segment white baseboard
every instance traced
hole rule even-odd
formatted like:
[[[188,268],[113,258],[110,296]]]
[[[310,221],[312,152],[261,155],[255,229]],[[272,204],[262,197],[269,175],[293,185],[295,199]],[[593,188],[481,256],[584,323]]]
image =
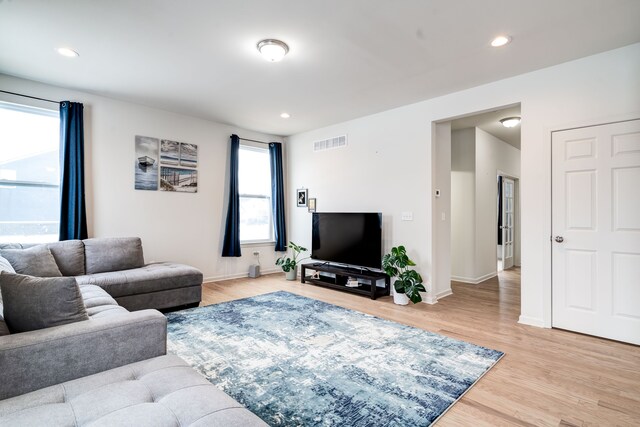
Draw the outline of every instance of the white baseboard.
[[[433,296],[430,293],[423,297],[422,302],[423,303],[432,305],[437,303],[438,301],[437,297]]]
[[[545,328],[545,325],[543,319],[520,315],[519,318],[518,323],[530,326],[533,326],[541,328]]]
[[[453,294],[452,290],[450,288],[436,294],[436,297],[438,300],[445,297],[449,296]]]
[[[248,277],[248,272],[242,272],[244,273],[239,273],[228,275],[222,275],[204,278],[203,282],[205,283],[209,282],[213,282],[225,280],[235,279]],[[271,274],[283,271],[279,268],[274,268],[268,270],[260,271],[261,275]]]
[[[452,275],[450,280],[454,281],[471,284],[478,284],[484,281],[497,276],[497,271],[496,273],[495,271],[488,274],[479,277],[473,278],[464,277],[460,276],[456,276]]]
[[[432,305],[437,303],[440,299],[450,295],[452,295],[452,291],[449,287],[449,289],[442,291],[438,292],[437,294],[433,294],[432,292],[427,293],[423,298],[423,303],[430,304]]]

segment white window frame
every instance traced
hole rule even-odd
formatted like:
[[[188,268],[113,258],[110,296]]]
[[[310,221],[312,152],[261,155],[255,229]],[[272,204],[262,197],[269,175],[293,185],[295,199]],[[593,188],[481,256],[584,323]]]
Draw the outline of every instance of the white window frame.
[[[268,199],[270,208],[269,211],[269,238],[265,239],[249,240],[240,240],[241,246],[256,245],[268,245],[275,244],[274,222],[273,211],[271,208],[272,204],[271,200],[274,194],[267,196],[260,194],[239,193],[239,199],[245,198]],[[241,143],[239,150],[250,150],[263,153],[264,152],[268,153],[268,148],[245,143]],[[240,168],[240,163],[238,167]],[[240,233],[242,235],[241,230]]]
[[[59,111],[27,105],[13,103],[0,100],[0,108],[10,110],[31,114],[53,117],[59,117]],[[46,182],[32,181],[12,180],[0,179],[0,186],[5,187],[28,187],[51,188],[56,188],[60,189],[60,180],[57,185]],[[16,223],[23,224],[34,223],[41,224],[45,223],[54,224],[59,224],[61,221],[4,221],[0,218],[0,224],[5,224]]]

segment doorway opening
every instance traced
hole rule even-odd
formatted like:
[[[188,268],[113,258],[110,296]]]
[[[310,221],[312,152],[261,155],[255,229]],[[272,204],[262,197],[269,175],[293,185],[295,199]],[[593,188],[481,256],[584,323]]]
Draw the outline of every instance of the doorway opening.
[[[494,277],[502,270],[519,264],[519,249],[516,231],[519,227],[516,191],[516,183],[520,175],[520,126],[505,127],[500,121],[510,117],[520,117],[520,105],[512,107],[474,115],[451,121],[451,279],[458,282],[477,284]]]
[[[520,117],[521,111],[520,103],[435,122],[432,129],[432,179],[434,192],[431,217],[433,234],[432,245],[433,261],[431,287],[432,302],[452,294],[452,281],[476,285],[498,276],[497,232],[498,222],[497,199],[498,195],[497,176],[508,177],[514,181],[512,200],[513,215],[510,220],[513,227],[510,237],[512,244],[511,256],[515,267],[520,265],[519,201],[520,197],[520,125],[505,127],[500,120],[509,117]]]

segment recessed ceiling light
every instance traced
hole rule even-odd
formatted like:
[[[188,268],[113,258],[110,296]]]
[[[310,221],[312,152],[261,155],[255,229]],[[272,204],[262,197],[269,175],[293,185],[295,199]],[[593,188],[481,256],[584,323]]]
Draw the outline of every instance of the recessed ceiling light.
[[[288,52],[289,48],[287,44],[279,40],[273,39],[266,39],[261,41],[257,45],[257,49],[267,61],[274,62],[281,61]]]
[[[500,47],[505,45],[511,42],[511,37],[502,35],[495,38],[491,41],[491,46],[494,47]]]
[[[76,51],[72,49],[65,47],[60,47],[62,48],[57,48],[56,50],[59,54],[63,56],[72,58],[77,57],[79,57],[79,53]]]
[[[290,114],[289,114],[285,112],[284,112],[279,116],[282,118],[287,119],[291,117]]]
[[[507,128],[511,128],[516,126],[520,124],[521,120],[521,117],[508,117],[500,120],[500,122],[503,126]]]

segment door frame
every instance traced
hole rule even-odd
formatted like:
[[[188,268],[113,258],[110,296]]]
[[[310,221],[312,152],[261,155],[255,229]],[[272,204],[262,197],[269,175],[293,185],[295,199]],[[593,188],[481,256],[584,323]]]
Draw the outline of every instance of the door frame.
[[[516,257],[516,254],[520,254],[521,242],[520,244],[521,236],[521,209],[520,202],[521,204],[520,189],[520,177],[503,171],[499,169],[496,172],[496,176],[500,176],[508,178],[514,181],[514,226],[514,234],[513,238],[514,244],[514,267],[521,267],[521,257],[520,255]],[[497,213],[496,211],[495,222],[497,226]],[[497,247],[497,232],[496,235],[496,241],[494,246]],[[497,265],[497,254],[496,256],[496,267]]]

